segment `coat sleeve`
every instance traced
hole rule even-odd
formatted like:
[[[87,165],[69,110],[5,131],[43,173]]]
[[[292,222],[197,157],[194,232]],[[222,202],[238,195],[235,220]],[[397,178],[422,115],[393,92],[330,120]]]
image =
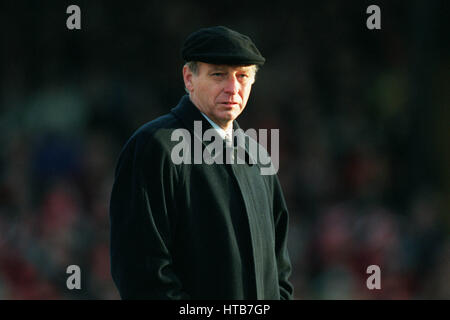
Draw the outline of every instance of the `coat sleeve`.
[[[293,287],[289,280],[289,277],[291,273],[291,264],[288,252],[287,244],[288,240],[288,211],[280,184],[277,176],[274,176],[274,204],[275,226],[275,246],[279,281],[280,293],[280,298],[283,300],[289,300],[293,299]]]
[[[170,160],[170,155],[161,144],[149,136],[144,139],[142,135],[130,139],[122,151],[117,165],[110,203],[110,233],[111,273],[122,299],[186,299],[190,297],[183,291],[182,284],[174,269],[171,253],[171,229],[173,224],[175,183],[177,178],[174,165]]]

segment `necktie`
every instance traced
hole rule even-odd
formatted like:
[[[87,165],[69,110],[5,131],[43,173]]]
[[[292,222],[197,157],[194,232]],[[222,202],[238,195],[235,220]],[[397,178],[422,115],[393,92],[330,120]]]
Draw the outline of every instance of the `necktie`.
[[[224,140],[225,140],[225,144],[227,148],[233,148],[233,142],[231,137],[229,133],[226,133]]]
[[[234,149],[232,137],[231,138],[230,134],[226,133],[224,140],[226,151],[226,163],[230,163],[228,164],[234,163]]]

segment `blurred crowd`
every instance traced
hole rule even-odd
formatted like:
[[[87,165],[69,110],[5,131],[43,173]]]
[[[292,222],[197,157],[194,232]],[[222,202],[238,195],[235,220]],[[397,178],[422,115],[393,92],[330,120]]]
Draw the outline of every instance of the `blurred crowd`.
[[[382,30],[370,31],[365,27],[367,5],[360,1],[341,3],[325,0],[321,4],[246,2],[235,5],[193,1],[115,3],[79,1],[82,15],[82,30],[68,31],[65,26],[66,8],[70,3],[52,0],[40,5],[6,1],[0,5],[1,48],[0,146],[0,299],[119,299],[118,293],[111,279],[109,260],[109,200],[117,158],[124,143],[139,126],[170,110],[184,93],[179,50],[186,36],[199,27],[223,24],[250,36],[268,61],[259,73],[246,109],[238,121],[243,128],[280,128],[280,169],[278,173],[290,212],[289,248],[293,267],[292,279],[296,299],[450,299],[450,294],[449,139],[450,65],[449,44],[446,34],[449,22],[442,13],[447,5],[444,1],[413,2],[409,5],[380,2],[382,13]],[[81,290],[69,290],[66,285],[68,265],[78,265],[81,270]],[[381,271],[381,290],[369,290],[366,285],[369,265],[378,265]]]

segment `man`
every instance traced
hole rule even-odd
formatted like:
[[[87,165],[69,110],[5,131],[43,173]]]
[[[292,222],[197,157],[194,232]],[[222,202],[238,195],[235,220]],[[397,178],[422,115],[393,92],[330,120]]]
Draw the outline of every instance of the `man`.
[[[201,163],[190,161],[175,165],[172,155],[177,141],[172,141],[174,131],[181,128],[190,132],[195,140],[199,138],[194,131],[195,124],[200,123],[203,128],[215,128],[222,139],[228,138],[232,130],[239,128],[235,120],[245,108],[255,77],[257,67],[266,62],[249,37],[224,27],[203,28],[190,35],[183,44],[182,55],[186,63],[183,69],[183,79],[188,93],[171,112],[142,126],[130,139],[122,150],[116,171],[110,206],[111,230],[111,267],[113,279],[123,299],[292,299],[293,289],[288,279],[291,269],[287,248],[288,212],[277,175],[260,175],[259,164],[250,163],[249,156],[244,164],[230,163]],[[208,144],[202,140],[202,152]]]

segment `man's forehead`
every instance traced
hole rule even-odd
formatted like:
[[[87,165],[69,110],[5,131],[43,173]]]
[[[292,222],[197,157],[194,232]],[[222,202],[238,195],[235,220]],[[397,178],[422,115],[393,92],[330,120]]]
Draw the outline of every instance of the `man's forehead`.
[[[201,64],[205,66],[205,69],[212,70],[227,70],[246,71],[250,71],[254,69],[255,65],[235,65],[219,64],[215,64],[205,63],[201,62]]]

